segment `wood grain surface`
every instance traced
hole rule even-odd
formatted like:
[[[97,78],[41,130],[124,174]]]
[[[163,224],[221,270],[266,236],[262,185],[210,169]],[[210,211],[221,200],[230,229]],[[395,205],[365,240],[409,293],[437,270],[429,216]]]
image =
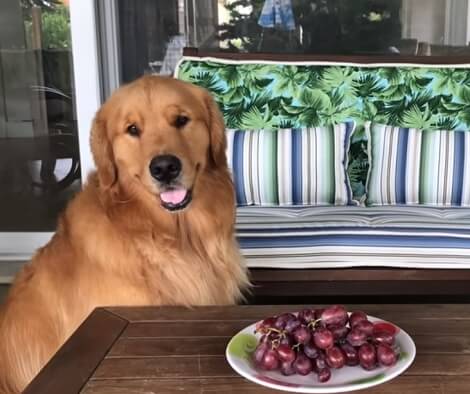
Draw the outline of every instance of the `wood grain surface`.
[[[31,384],[26,392],[31,393],[147,393],[240,393],[257,394],[278,392],[254,384],[237,375],[226,362],[224,354],[227,343],[231,337],[244,327],[267,316],[300,309],[304,306],[267,306],[204,307],[189,309],[178,307],[113,307],[96,310],[77,331]],[[392,321],[408,332],[417,344],[417,355],[414,363],[403,375],[387,383],[368,389],[367,393],[395,394],[400,393],[440,394],[455,393],[470,393],[470,306],[465,304],[387,305],[371,305],[346,305],[349,310],[361,309],[371,315]]]

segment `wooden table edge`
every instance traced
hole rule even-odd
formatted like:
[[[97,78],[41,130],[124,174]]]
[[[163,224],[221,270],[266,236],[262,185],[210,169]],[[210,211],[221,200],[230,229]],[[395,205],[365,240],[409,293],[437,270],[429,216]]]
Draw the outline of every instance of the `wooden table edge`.
[[[129,321],[103,308],[97,308],[90,314],[26,388],[23,394],[55,394],[78,393],[86,384],[100,363],[127,326]]]

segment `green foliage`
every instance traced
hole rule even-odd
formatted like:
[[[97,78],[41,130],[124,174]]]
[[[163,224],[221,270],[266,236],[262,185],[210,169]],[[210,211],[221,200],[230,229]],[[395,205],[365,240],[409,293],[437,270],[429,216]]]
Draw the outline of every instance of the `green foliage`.
[[[68,8],[64,6],[58,6],[50,11],[44,11],[42,15],[43,46],[46,49],[54,49],[71,48],[70,21]]]
[[[70,22],[69,9],[61,4],[57,5],[53,2],[41,2],[38,0],[37,3],[41,3],[43,4],[41,12],[42,36],[42,47],[45,49],[70,49],[71,47]],[[32,31],[32,23],[29,6],[30,2],[26,1],[24,6],[25,10],[25,29],[28,37],[31,37]]]

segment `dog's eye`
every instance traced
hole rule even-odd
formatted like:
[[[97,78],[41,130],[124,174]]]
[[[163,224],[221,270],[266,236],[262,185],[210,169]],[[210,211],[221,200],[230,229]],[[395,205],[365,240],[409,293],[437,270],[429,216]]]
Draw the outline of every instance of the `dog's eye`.
[[[178,115],[175,119],[175,123],[174,124],[176,128],[181,128],[185,126],[189,121],[190,119],[186,116],[182,115]]]
[[[140,131],[138,127],[134,124],[132,124],[127,127],[127,133],[134,137],[138,137],[140,135]]]

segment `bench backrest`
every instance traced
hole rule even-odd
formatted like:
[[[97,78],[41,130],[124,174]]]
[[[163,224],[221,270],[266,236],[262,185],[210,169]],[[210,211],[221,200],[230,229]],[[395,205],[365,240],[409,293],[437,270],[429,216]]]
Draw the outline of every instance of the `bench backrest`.
[[[176,77],[206,88],[213,94],[224,115],[227,128],[238,129],[271,129],[318,126],[352,120],[357,124],[350,150],[349,172],[354,194],[359,197],[364,191],[367,173],[367,139],[364,129],[365,122],[369,121],[396,126],[429,130],[441,129],[452,130],[470,130],[470,64],[423,64],[423,58],[417,58],[416,63],[361,63],[350,61],[306,60],[261,60],[224,58],[212,56],[185,56],[177,66]]]

